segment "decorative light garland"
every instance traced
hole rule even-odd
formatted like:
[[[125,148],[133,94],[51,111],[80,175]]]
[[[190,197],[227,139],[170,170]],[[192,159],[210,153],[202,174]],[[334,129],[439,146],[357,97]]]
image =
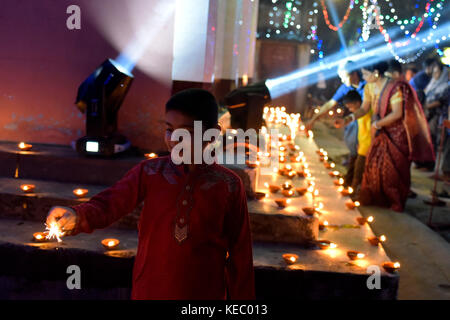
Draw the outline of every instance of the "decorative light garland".
[[[334,31],[338,31],[344,25],[348,19],[350,13],[354,6],[354,0],[350,0],[350,3],[345,14],[343,18],[339,23],[338,26],[334,26],[329,20],[328,12],[327,8],[325,4],[325,0],[321,0],[322,10],[324,17],[326,23],[329,28]]]

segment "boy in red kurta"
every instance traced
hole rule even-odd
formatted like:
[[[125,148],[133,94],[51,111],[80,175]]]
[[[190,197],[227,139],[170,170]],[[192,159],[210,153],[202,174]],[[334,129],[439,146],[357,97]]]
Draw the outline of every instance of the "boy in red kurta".
[[[145,201],[139,222],[139,238],[133,273],[132,299],[225,299],[227,295],[232,299],[254,299],[254,278],[251,240],[245,190],[239,177],[228,169],[217,164],[175,165],[170,156],[143,161],[134,167],[117,183],[93,197],[87,202],[70,208],[56,207],[51,210],[47,219],[47,224],[55,220],[63,230],[73,235],[106,227],[132,211],[140,202]],[[202,120],[204,130],[217,125],[217,104],[213,96],[207,91],[198,89],[189,89],[174,95],[166,105],[166,143],[170,151],[178,142],[170,141],[173,130],[181,128],[193,131],[194,120]]]

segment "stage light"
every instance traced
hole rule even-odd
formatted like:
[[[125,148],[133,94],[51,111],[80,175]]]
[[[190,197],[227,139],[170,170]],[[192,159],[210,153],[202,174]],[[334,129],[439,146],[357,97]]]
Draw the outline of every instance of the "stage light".
[[[256,130],[259,130],[263,124],[263,115],[264,105],[270,102],[271,100],[270,94],[264,82],[257,83],[235,89],[226,95],[225,99],[225,103],[230,113],[231,117],[230,123],[231,127],[236,129],[239,128],[245,130],[252,128]]]
[[[112,59],[107,59],[79,86],[76,102],[77,107],[82,113],[86,113],[86,135],[76,141],[76,150],[83,155],[99,155],[108,156],[125,151],[131,146],[130,142],[122,135],[117,133],[117,122],[118,112],[123,101],[131,85],[134,76]]]

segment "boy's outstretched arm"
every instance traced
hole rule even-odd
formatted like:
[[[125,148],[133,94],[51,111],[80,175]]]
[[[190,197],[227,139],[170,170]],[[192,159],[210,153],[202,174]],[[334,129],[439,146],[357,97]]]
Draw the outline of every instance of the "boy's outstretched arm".
[[[90,233],[95,229],[104,228],[108,226],[119,219],[123,216],[133,211],[138,204],[144,200],[145,193],[144,186],[141,176],[143,165],[143,161],[128,171],[121,179],[112,186],[94,196],[87,202],[71,207],[76,213],[77,221],[75,228],[71,234],[74,235],[83,232]]]
[[[247,206],[247,201],[244,186],[239,178],[239,187],[236,195],[233,195],[233,203],[231,206],[231,212],[228,213],[226,221],[229,243],[229,258],[226,267],[228,295],[233,300],[242,300],[255,299],[254,276],[251,233],[250,234],[249,216]]]

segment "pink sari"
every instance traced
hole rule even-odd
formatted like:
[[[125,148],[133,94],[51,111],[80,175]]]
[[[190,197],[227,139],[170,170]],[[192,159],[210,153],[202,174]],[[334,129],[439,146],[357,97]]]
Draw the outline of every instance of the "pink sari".
[[[364,205],[370,204],[388,207],[396,211],[403,211],[410,188],[411,179],[410,172],[411,161],[433,161],[435,157],[427,122],[420,103],[414,90],[406,82],[389,80],[383,89],[376,112],[381,119],[391,112],[390,105],[390,99],[398,89],[402,93],[403,117],[390,125],[379,130],[372,143],[366,162],[360,194],[360,202]]]

